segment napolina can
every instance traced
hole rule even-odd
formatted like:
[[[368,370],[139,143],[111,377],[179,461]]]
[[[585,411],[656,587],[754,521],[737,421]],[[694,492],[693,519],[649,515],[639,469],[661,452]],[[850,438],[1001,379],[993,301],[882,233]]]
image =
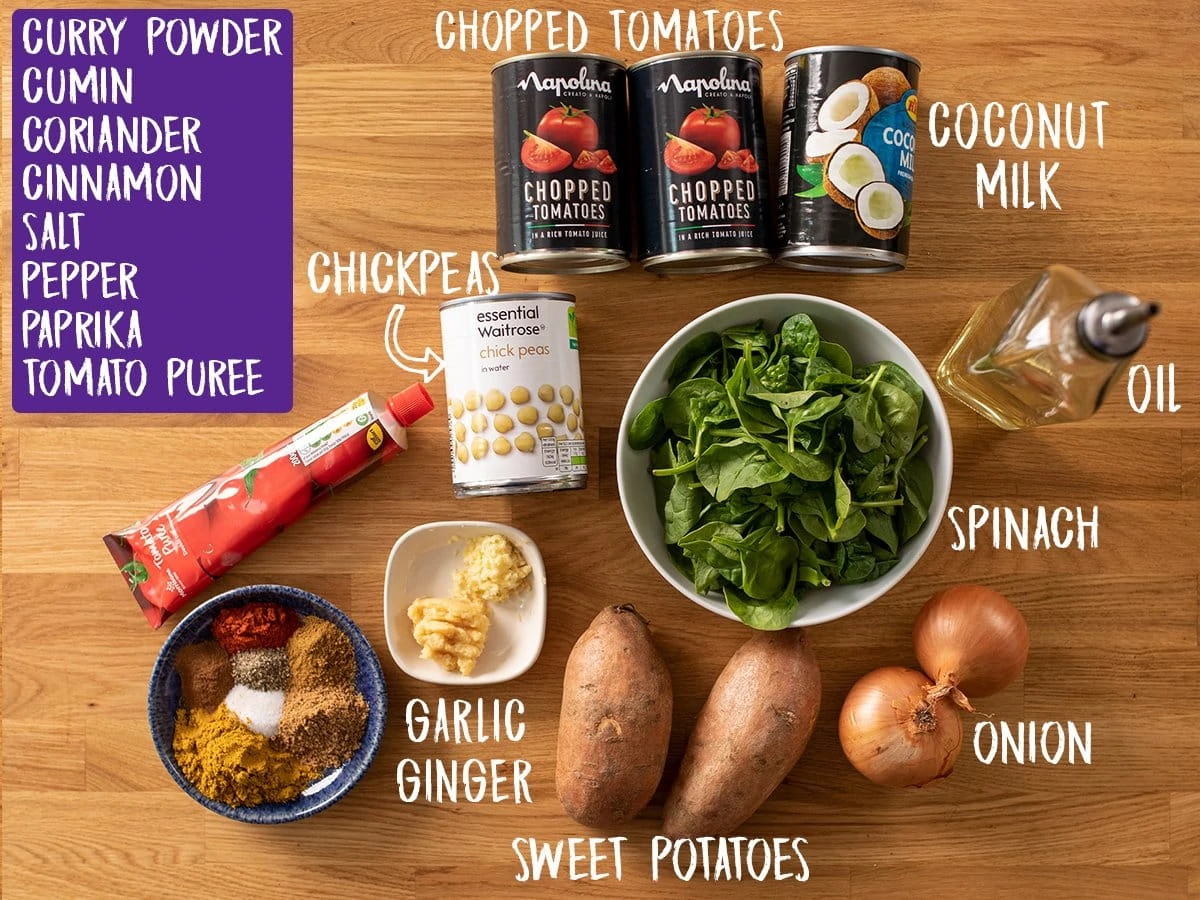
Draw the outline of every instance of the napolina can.
[[[562,293],[532,292],[461,298],[440,305],[444,353],[453,489],[457,497],[538,492],[584,487],[588,476],[574,296]]]
[[[601,56],[547,53],[521,56],[500,62],[492,69],[498,254],[503,269],[530,274],[564,274],[612,271],[629,266],[631,216],[626,186],[627,106],[626,71],[618,61]]]
[[[661,273],[718,272],[764,265],[771,261],[772,207],[762,102],[761,63],[755,56],[732,52],[682,52],[650,58],[630,67],[630,102],[638,165],[638,256],[647,270]]]
[[[807,270],[854,273],[888,272],[903,268],[907,261],[913,180],[919,62],[911,56],[895,51],[853,46],[819,46],[798,51],[786,57],[777,218],[781,264]]]

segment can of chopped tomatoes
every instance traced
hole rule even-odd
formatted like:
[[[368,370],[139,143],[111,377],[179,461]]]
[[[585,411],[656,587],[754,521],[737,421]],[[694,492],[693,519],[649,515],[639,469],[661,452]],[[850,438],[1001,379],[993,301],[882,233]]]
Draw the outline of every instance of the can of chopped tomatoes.
[[[626,69],[615,59],[587,54],[542,53],[519,56],[501,62],[492,69],[498,255],[503,269],[530,274],[567,274],[612,271],[629,266],[631,219],[626,155],[628,126]]]
[[[638,214],[638,256],[647,270],[666,274],[717,272],[760,266],[771,261],[772,210],[762,96],[760,59],[747,54],[732,52],[682,52],[653,57],[630,67],[630,104],[637,158]]]

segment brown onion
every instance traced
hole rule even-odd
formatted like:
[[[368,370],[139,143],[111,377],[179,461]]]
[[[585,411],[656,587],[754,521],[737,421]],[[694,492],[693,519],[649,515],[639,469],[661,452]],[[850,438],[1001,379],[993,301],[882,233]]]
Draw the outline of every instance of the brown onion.
[[[914,624],[913,639],[917,659],[923,671],[937,682],[932,697],[950,696],[964,709],[974,711],[968,696],[991,696],[1011,684],[1023,671],[1029,651],[1028,628],[1022,615],[1005,596],[992,589],[976,585],[958,585],[936,594],[923,607]]]
[[[839,735],[846,757],[856,769],[873,782],[889,787],[922,786],[951,773],[962,743],[962,727],[958,712],[943,698],[930,699],[928,693],[934,683],[920,671],[900,667],[885,667],[866,674],[852,687],[843,705],[839,721]]]

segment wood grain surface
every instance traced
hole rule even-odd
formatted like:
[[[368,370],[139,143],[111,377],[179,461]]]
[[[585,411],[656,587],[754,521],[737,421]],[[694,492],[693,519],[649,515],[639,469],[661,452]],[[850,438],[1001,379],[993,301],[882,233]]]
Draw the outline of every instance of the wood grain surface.
[[[408,383],[382,352],[379,335],[395,296],[313,294],[305,272],[315,250],[491,251],[495,242],[489,67],[506,54],[438,50],[432,3],[295,0],[295,409],[285,416],[22,416],[10,412],[11,304],[7,236],[4,255],[3,540],[3,889],[6,896],[552,896],[1063,897],[1175,897],[1200,892],[1200,557],[1195,536],[1200,525],[1200,264],[1197,205],[1200,194],[1200,6],[1194,0],[1065,2],[786,4],[779,19],[787,50],[828,42],[895,46],[921,58],[920,103],[1107,102],[1104,147],[1077,151],[933,148],[921,115],[911,257],[904,273],[871,278],[819,276],[775,268],[682,280],[658,279],[639,270],[583,278],[500,276],[502,289],[561,289],[577,294],[592,472],[586,490],[521,498],[454,501],[441,418],[432,415],[413,429],[411,452],[312,514],[225,577],[220,586],[288,582],[331,599],[360,624],[385,663],[392,713],[376,763],[349,797],[316,818],[276,828],[242,826],[209,813],[178,790],[154,753],[146,723],[146,679],[166,632],[149,630],[99,540],[106,531],[125,526],[365,389],[390,390]],[[1051,261],[1075,266],[1101,283],[1158,299],[1164,310],[1139,361],[1176,364],[1179,413],[1134,415],[1121,391],[1089,422],[1007,435],[951,404],[956,456],[951,504],[1100,506],[1099,550],[955,553],[948,521],[912,575],[865,611],[811,630],[824,675],[823,709],[807,753],[743,833],[808,839],[809,882],[683,883],[669,873],[652,883],[649,848],[691,725],[717,673],[748,632],[680,598],[643,559],[621,516],[613,464],[619,417],[636,376],[663,340],[700,313],[734,298],[783,289],[834,297],[880,318],[932,369],[974,306]],[[836,736],[837,710],[852,682],[880,664],[913,664],[910,623],[932,591],[967,579],[1004,590],[1028,617],[1033,648],[1022,680],[981,706],[998,720],[1092,723],[1092,765],[982,765],[967,746],[952,777],[920,791],[891,791],[868,784],[843,758]],[[667,777],[652,806],[627,828],[622,880],[519,882],[513,839],[603,835],[570,822],[553,796],[555,740],[563,667],[572,644],[602,605],[634,601],[650,620],[674,677],[676,709]],[[382,609],[384,565],[393,541],[414,524],[458,517],[512,522],[536,539],[547,561],[550,623],[539,662],[516,682],[470,691],[444,690],[406,678],[387,656]],[[397,763],[427,757],[528,759],[533,804],[404,804],[396,794]],[[410,744],[404,722],[408,700],[521,698],[527,736],[516,746]],[[977,209],[974,167],[1000,158],[1060,161],[1054,184],[1062,211]],[[439,345],[436,292],[406,301],[405,343]],[[652,54],[614,48],[609,5],[580,0],[592,50],[634,61]],[[784,52],[763,51],[769,134],[778,132]],[[4,13],[4,197],[10,194],[10,12]]]

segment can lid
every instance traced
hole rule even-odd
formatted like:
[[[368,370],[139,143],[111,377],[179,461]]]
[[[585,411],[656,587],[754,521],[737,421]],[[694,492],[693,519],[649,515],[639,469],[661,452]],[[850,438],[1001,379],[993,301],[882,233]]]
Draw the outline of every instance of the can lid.
[[[469,304],[526,300],[544,300],[563,301],[575,303],[576,299],[574,295],[563,292],[537,291],[530,291],[526,292],[513,292],[463,297],[443,302],[439,306],[439,311],[456,306]]]
[[[904,52],[886,48],[858,45],[822,45],[805,48],[791,52],[784,58],[785,65],[789,64],[794,59],[804,55],[811,55],[828,53],[849,52],[866,53],[890,56],[907,61],[917,66],[918,70],[922,67],[920,63],[914,56]]]
[[[613,57],[600,54],[591,53],[556,51],[548,51],[546,52],[532,52],[506,58],[494,64],[491,69],[492,74],[506,66],[520,62],[542,60],[591,60],[604,62],[614,65],[624,72],[626,67],[622,61]]]
[[[434,402],[424,384],[418,382],[400,392],[393,395],[387,400],[387,408],[402,426],[407,427],[413,424],[435,408]]]
[[[627,70],[631,72],[669,61],[691,59],[725,59],[734,58],[750,62],[761,67],[763,61],[758,57],[749,53],[737,51],[715,50],[689,50],[685,51],[676,51],[657,55],[639,61],[629,66]]]

